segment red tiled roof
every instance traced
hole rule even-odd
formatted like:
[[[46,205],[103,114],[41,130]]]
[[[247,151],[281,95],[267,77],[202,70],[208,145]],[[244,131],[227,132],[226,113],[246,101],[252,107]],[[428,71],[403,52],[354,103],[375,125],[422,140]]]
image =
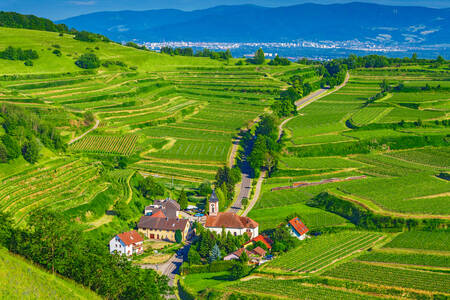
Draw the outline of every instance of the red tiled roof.
[[[212,227],[219,228],[223,227],[228,228],[235,228],[239,229],[248,228],[254,228],[258,227],[258,223],[248,217],[244,217],[240,216],[235,213],[231,212],[222,212],[215,216],[208,216],[206,221],[205,228]]]
[[[122,233],[117,235],[127,246],[133,244],[140,242],[143,242],[143,238],[135,231],[133,230],[131,231]]]
[[[258,246],[258,247],[255,248],[251,251],[260,256],[265,256],[266,252],[264,249]]]
[[[300,220],[298,217],[296,217],[289,221],[289,223],[294,229],[296,231],[301,235],[302,235],[308,232],[309,230]]]
[[[166,218],[166,215],[162,212],[164,211],[158,210],[157,212],[151,215],[151,217],[153,217]]]
[[[246,249],[242,247],[242,248],[239,249],[232,253],[233,254],[237,256],[238,257],[240,257],[242,255],[243,251],[245,251],[248,257],[251,253],[251,252]]]
[[[266,245],[267,248],[270,249],[271,249],[271,244],[273,244],[273,241],[269,238],[262,235],[258,235],[258,236],[247,242],[246,244],[248,244],[252,242],[257,242],[259,241]]]

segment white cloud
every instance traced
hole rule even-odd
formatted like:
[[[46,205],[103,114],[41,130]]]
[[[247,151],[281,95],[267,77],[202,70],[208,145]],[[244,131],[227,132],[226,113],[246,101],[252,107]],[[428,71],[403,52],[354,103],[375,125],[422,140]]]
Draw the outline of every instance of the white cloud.
[[[75,5],[84,6],[88,6],[95,5],[96,3],[96,1],[68,1],[70,4]]]

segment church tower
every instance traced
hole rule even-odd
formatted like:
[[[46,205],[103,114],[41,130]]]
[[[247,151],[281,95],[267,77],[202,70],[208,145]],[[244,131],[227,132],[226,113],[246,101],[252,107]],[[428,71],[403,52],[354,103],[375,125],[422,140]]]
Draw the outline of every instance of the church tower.
[[[217,215],[219,212],[219,200],[216,195],[214,189],[212,193],[212,194],[209,200],[209,215],[212,216],[217,216]]]

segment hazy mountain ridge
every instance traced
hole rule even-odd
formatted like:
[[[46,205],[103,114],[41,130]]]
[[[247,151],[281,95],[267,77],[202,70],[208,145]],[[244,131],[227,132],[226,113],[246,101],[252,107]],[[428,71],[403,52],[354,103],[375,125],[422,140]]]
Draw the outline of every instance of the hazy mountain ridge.
[[[331,40],[340,41],[357,39],[363,41],[373,40],[380,43],[403,44],[449,44],[450,20],[450,9],[437,9],[421,7],[389,6],[363,3],[329,5],[303,4],[287,7],[269,8],[252,5],[222,6],[189,12],[171,9],[143,11],[100,12],[62,20],[60,22],[76,28],[88,30],[104,34],[113,39],[121,41],[136,39],[143,41],[197,41],[232,42],[312,40]]]

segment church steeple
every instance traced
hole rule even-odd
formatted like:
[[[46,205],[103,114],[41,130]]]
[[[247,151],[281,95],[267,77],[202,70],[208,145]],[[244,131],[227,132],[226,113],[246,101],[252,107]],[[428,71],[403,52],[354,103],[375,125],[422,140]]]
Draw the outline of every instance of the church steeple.
[[[214,189],[210,197],[209,202],[209,215],[212,216],[217,216],[217,215],[219,211],[219,200],[215,192],[215,190]]]

